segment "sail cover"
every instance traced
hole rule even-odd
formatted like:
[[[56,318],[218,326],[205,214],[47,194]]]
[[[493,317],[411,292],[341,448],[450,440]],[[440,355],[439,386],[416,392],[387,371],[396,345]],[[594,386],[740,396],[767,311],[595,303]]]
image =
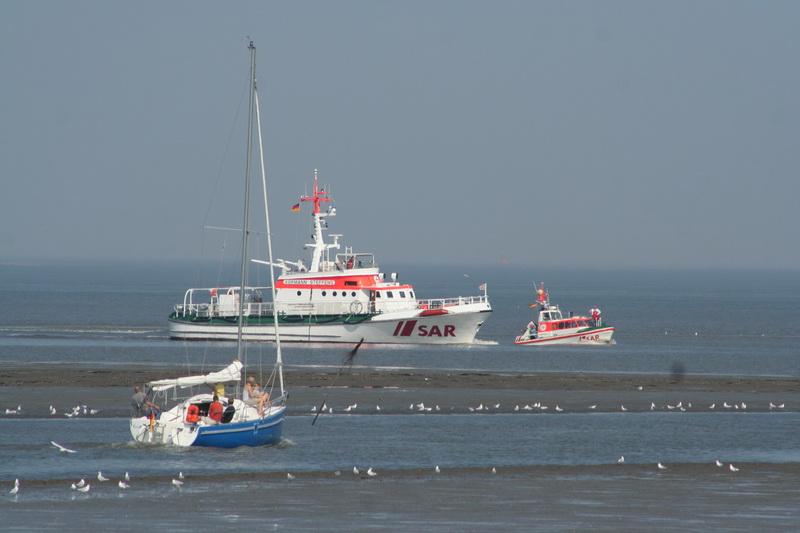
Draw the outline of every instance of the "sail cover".
[[[242,363],[237,360],[232,362],[229,366],[222,370],[203,375],[182,377],[171,379],[165,379],[148,382],[148,385],[155,391],[163,391],[178,387],[183,388],[206,384],[211,385],[224,382],[241,381],[241,371],[243,367]]]

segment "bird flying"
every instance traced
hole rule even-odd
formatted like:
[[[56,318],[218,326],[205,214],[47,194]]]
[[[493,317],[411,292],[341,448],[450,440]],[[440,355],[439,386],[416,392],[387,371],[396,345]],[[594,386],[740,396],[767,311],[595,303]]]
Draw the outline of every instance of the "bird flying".
[[[72,450],[65,447],[59,444],[54,441],[50,441],[53,446],[57,448],[60,452],[67,453],[78,453],[74,450]]]

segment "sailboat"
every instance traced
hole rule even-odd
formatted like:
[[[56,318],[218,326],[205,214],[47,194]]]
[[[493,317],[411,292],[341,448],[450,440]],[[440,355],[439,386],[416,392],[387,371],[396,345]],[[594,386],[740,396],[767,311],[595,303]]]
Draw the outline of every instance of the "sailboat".
[[[227,448],[276,444],[280,441],[286,410],[286,394],[284,384],[281,345],[277,311],[273,312],[276,346],[276,360],[274,368],[264,389],[273,393],[266,402],[247,397],[247,388],[240,387],[241,378],[247,371],[243,334],[244,298],[238,300],[239,310],[236,357],[227,367],[212,373],[151,381],[145,385],[148,402],[158,406],[174,404],[170,409],[159,412],[152,408],[146,415],[139,408],[130,421],[130,430],[135,442],[184,446],[202,446]],[[270,287],[274,299],[275,283],[266,179],[260,121],[260,107],[256,78],[256,48],[251,40],[248,47],[250,55],[250,97],[247,140],[247,158],[245,168],[245,198],[242,246],[240,294],[244,294],[247,285],[250,190],[253,137],[253,117],[256,123],[266,225],[268,261],[257,261],[269,265],[271,281]],[[225,410],[219,421],[208,416],[215,396]],[[225,385],[233,388],[235,392],[224,394]],[[206,391],[196,392],[196,387],[204,387]]]

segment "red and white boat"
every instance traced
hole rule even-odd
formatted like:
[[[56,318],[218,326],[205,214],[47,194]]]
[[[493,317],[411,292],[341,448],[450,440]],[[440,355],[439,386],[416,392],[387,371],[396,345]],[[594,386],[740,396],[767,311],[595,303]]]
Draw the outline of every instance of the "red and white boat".
[[[320,188],[315,170],[312,196],[302,196],[292,210],[297,212],[305,201],[312,205],[313,242],[305,246],[312,249],[311,262],[277,260],[271,265],[282,270],[275,284],[275,305],[277,309],[281,340],[300,342],[354,342],[413,344],[472,344],[481,326],[491,311],[485,284],[481,285],[482,295],[436,299],[418,299],[413,285],[399,282],[396,272],[386,275],[380,271],[373,254],[357,252],[340,244],[341,235],[331,233],[332,242],[326,242],[323,230],[327,228],[327,220],[336,214],[335,208],[322,209],[322,204],[333,202],[328,193]],[[183,302],[175,306],[169,318],[170,337],[178,339],[236,339],[240,288],[234,287],[193,288],[186,291]],[[270,287],[245,287],[243,336],[250,340],[275,340],[272,302],[262,302],[262,295],[270,294]],[[266,261],[253,261],[268,265]]]
[[[540,308],[538,315],[538,322],[531,321],[522,334],[516,337],[515,344],[532,345],[543,345],[566,344],[572,345],[593,344],[611,344],[615,328],[604,324],[600,309],[594,308],[590,310],[590,316],[572,316],[564,317],[559,307],[549,302],[549,294],[541,282],[537,292],[537,303],[531,304],[532,308]]]

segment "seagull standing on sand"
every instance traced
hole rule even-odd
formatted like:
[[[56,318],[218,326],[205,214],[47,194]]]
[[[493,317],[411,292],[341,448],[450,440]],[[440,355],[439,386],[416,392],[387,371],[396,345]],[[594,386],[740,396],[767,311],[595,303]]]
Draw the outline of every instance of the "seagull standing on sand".
[[[97,480],[100,482],[104,482],[110,480],[104,476],[103,475],[101,471],[98,471],[97,474]]]
[[[715,465],[720,468],[721,468],[725,465],[722,462],[717,459],[716,461],[715,459]]]
[[[716,406],[715,402],[714,404],[713,402],[709,407],[710,410],[714,410]]]
[[[72,450],[65,447],[55,442],[56,441],[51,441],[51,444],[55,447],[61,452],[66,453],[78,453],[74,450]]]
[[[740,469],[736,467],[732,464],[729,464],[729,470],[732,472],[738,472],[739,470]]]
[[[128,472],[126,471],[124,475],[124,479],[126,482],[130,482],[130,477]]]
[[[185,479],[185,477],[181,470],[178,474],[178,479],[183,480]]]
[[[557,412],[561,412],[564,410],[557,404],[556,403],[555,410]]]
[[[76,488],[81,488],[85,486],[86,484],[85,478],[84,480],[83,478],[76,484]]]
[[[289,473],[287,473],[287,480],[289,480],[290,481],[295,479],[296,478],[293,474]]]
[[[652,411],[655,410],[656,406],[654,402],[651,402],[650,410]]]
[[[597,405],[595,404],[591,405],[589,407],[590,410],[595,410],[597,407]]]
[[[354,466],[352,471],[354,475],[359,475],[360,473],[359,469],[355,466]]]
[[[493,474],[497,474],[497,471],[495,467],[492,467],[491,473]]]
[[[439,466],[437,465],[435,465],[435,469],[434,470],[436,474],[439,474],[441,471]]]
[[[118,487],[121,489],[128,489],[130,485],[124,481],[120,480],[118,483]]]
[[[77,487],[76,491],[83,493],[88,493],[91,487],[91,485],[89,484],[85,484],[87,485]]]
[[[370,477],[374,477],[378,475],[372,468],[373,467],[369,467],[367,471],[367,475]]]
[[[9,492],[10,495],[17,495],[19,491],[20,484],[19,483],[19,479],[15,479],[14,486]],[[438,470],[438,465],[437,468]]]
[[[57,410],[51,405],[49,407],[49,412],[51,416],[57,414]]]
[[[665,466],[660,462],[657,463],[657,468],[662,471],[667,469],[667,467]]]
[[[624,464],[625,460],[624,456],[621,455],[617,461],[617,464]]]
[[[176,479],[173,478],[171,481],[172,485],[179,488],[184,484],[184,481],[183,481]]]
[[[621,411],[625,412],[626,410],[627,412],[627,408],[623,405],[621,405]]]

